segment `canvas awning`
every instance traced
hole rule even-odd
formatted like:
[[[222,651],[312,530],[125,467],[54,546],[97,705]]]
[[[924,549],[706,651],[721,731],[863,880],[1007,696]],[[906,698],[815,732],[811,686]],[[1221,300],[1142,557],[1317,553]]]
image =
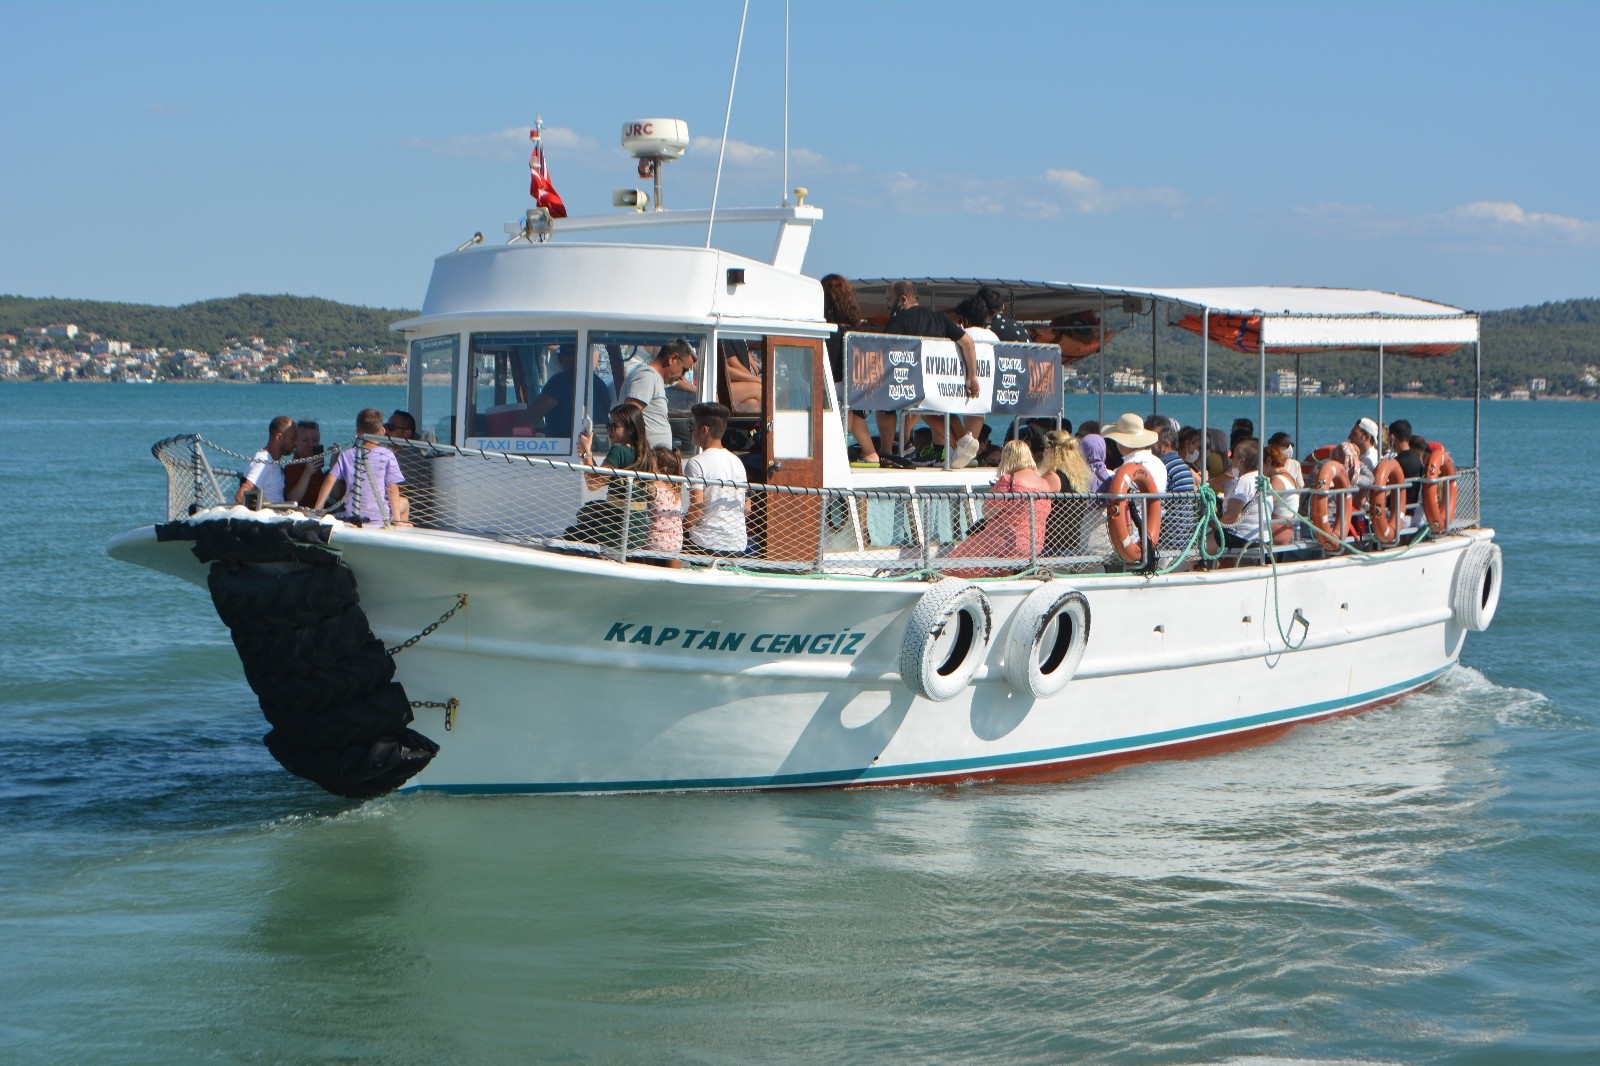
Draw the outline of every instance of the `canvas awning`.
[[[1478,341],[1479,320],[1473,312],[1412,297],[1369,290],[1260,286],[1193,288],[1154,288],[971,278],[913,278],[923,302],[942,310],[987,284],[1009,295],[1017,320],[1043,323],[1060,316],[1155,299],[1177,307],[1170,324],[1181,325],[1185,313],[1193,313],[1197,323],[1203,312],[1238,320],[1241,325],[1256,319],[1250,339],[1256,346],[1227,345],[1235,350],[1257,351],[1263,341],[1269,350],[1356,348],[1416,349],[1409,354],[1438,354]],[[891,278],[853,281],[862,309],[870,315],[881,307]]]

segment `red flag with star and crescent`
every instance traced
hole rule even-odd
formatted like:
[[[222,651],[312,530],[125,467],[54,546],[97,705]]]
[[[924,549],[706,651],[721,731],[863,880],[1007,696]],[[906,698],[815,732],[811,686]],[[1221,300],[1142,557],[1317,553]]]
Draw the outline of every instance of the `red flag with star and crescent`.
[[[550,179],[543,149],[540,129],[536,126],[530,129],[530,140],[534,143],[530,159],[530,194],[539,206],[546,209],[552,218],[567,218],[567,210],[560,196],[555,189]]]

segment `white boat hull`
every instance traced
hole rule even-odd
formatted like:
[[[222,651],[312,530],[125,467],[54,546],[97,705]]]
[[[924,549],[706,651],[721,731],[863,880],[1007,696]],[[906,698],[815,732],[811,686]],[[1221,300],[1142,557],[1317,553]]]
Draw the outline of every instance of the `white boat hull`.
[[[458,703],[448,732],[440,710],[420,710],[417,727],[441,745],[437,758],[404,789],[458,793],[589,793],[842,786],[976,779],[1069,777],[1120,763],[1253,742],[1292,724],[1381,704],[1426,685],[1457,661],[1466,631],[1451,607],[1463,555],[1489,531],[1441,537],[1400,553],[1167,576],[1091,575],[1055,579],[1084,593],[1093,619],[1074,679],[1057,695],[1041,699],[1014,691],[1003,664],[1011,617],[1038,580],[984,582],[994,612],[991,639],[972,683],[943,703],[915,696],[899,676],[905,626],[928,584],[841,578],[791,578],[666,569],[577,558],[452,534],[340,527],[331,540],[358,577],[363,607],[377,635],[392,646],[424,629],[466,592],[469,606],[396,658],[397,676],[413,701]],[[160,544],[144,529],[113,541],[112,554],[204,583],[204,571],[181,543]]]

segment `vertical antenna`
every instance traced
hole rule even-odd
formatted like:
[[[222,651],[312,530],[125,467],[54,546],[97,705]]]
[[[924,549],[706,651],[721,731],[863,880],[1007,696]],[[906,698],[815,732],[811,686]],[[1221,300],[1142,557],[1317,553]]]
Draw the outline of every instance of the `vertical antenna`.
[[[730,88],[715,178],[705,248],[711,248],[716,209],[731,117],[731,112],[748,9],[749,0],[744,0],[732,73],[730,79]]]
[[[784,55],[784,77],[783,164],[782,205],[789,206],[789,129],[790,107],[789,102],[790,80],[790,0],[785,0]]]

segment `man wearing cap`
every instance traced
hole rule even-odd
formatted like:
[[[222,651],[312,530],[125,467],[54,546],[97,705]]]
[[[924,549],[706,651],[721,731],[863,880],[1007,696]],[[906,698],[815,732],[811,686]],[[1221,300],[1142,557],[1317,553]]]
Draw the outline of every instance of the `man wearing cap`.
[[[1348,439],[1360,452],[1360,467],[1354,479],[1355,484],[1368,488],[1372,483],[1379,456],[1377,445],[1379,430],[1374,420],[1364,416],[1352,427]]]
[[[1129,412],[1120,416],[1115,424],[1108,429],[1103,429],[1101,435],[1117,443],[1122,452],[1125,463],[1137,462],[1149,471],[1157,493],[1166,493],[1168,483],[1168,471],[1165,463],[1150,450],[1158,438],[1157,432],[1145,428],[1144,421],[1139,415]]]

